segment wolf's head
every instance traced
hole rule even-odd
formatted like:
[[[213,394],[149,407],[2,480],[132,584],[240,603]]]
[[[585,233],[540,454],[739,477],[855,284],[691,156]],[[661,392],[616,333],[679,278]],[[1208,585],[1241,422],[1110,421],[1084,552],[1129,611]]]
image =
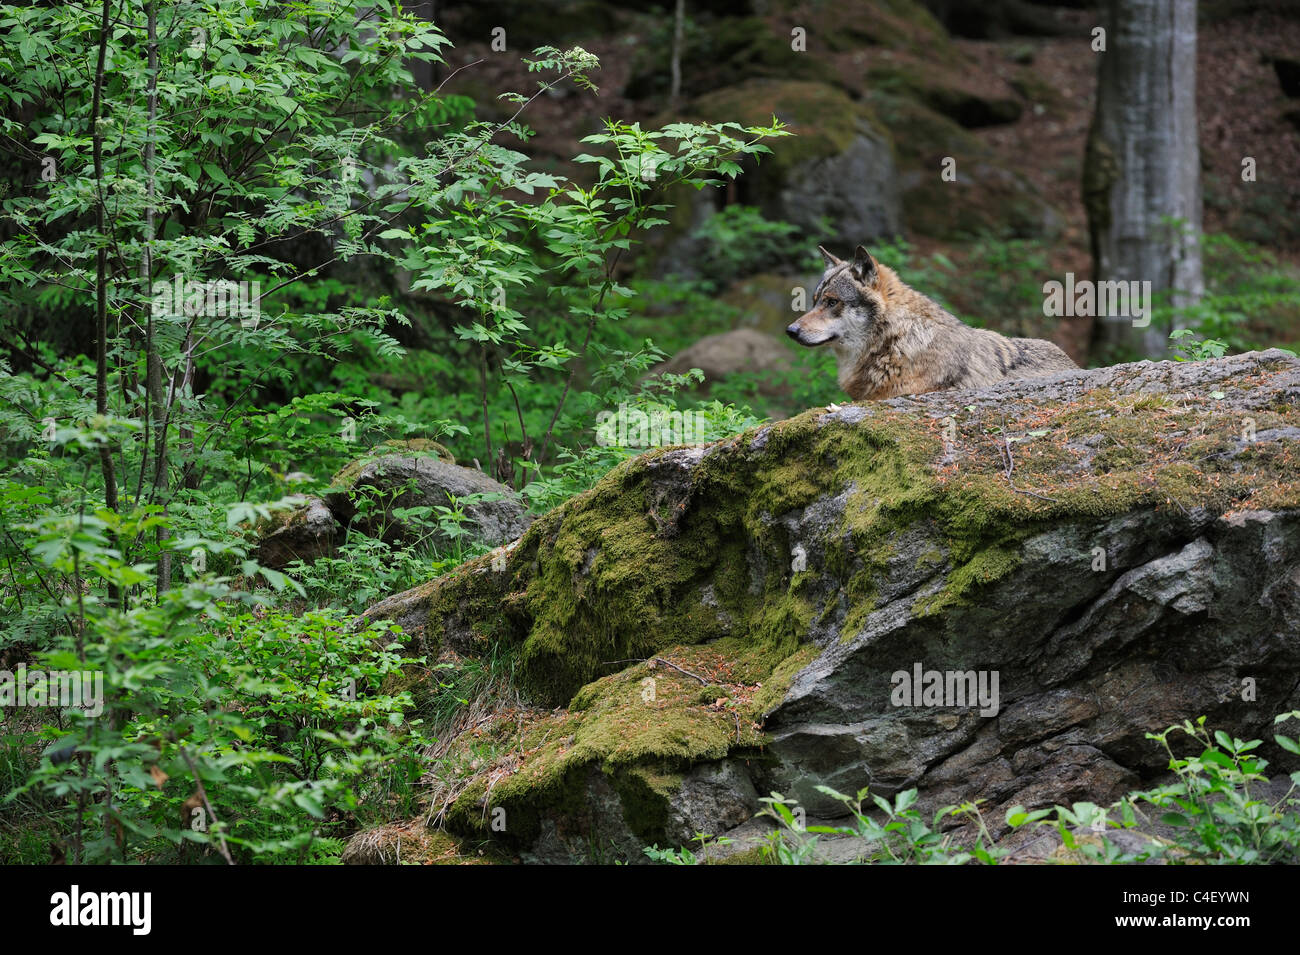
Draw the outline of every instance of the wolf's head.
[[[858,246],[851,262],[839,259],[819,246],[818,250],[824,258],[826,266],[823,276],[814,293],[812,308],[785,329],[788,335],[801,345],[812,347],[834,343],[838,349],[859,350],[885,306],[880,291],[877,264],[863,246]]]

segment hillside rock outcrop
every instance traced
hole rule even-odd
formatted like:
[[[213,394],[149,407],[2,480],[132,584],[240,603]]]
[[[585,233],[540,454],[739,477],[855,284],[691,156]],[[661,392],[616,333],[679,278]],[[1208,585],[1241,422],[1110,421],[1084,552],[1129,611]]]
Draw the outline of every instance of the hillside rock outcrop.
[[[1008,807],[1109,801],[1163,773],[1168,757],[1144,735],[1197,716],[1237,737],[1271,739],[1272,716],[1300,706],[1300,360],[1276,350],[1195,363],[1145,362],[1004,383],[978,392],[947,392],[811,411],[713,444],[656,450],[619,466],[592,489],[538,519],[520,540],[366,612],[404,624],[417,651],[454,662],[476,657],[511,660],[511,694],[477,700],[476,719],[449,732],[432,784],[436,818],[452,832],[486,836],[527,861],[582,860],[596,843],[633,860],[646,844],[683,844],[699,831],[722,835],[754,815],[760,794],[778,790],[823,817],[840,808],[814,787],[890,794],[917,786],[925,808],[980,799],[994,826]],[[1294,758],[1267,744],[1261,750],[1282,771],[1297,769]]]

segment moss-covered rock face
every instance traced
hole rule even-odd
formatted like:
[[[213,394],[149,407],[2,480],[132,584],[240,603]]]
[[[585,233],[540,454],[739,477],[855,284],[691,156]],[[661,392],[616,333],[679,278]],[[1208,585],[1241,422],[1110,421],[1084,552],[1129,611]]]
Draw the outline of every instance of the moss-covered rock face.
[[[1296,484],[1300,363],[1276,350],[1201,363],[1148,362],[1001,384],[984,392],[949,392],[811,412],[707,446],[657,450],[617,467],[597,487],[538,519],[521,541],[368,611],[414,629],[419,650],[510,659],[517,689],[541,709],[507,707],[449,744],[436,795],[450,828],[497,838],[538,859],[575,858],[595,838],[624,848],[687,837],[690,825],[716,834],[754,805],[753,790],[793,793],[814,811],[828,811],[813,787],[894,789],[919,783],[928,802],[985,798],[995,805],[1106,798],[1164,763],[1143,734],[1200,714],[1244,738],[1261,730],[1275,712],[1299,705],[1300,484]],[[919,669],[999,676],[994,699],[900,705],[897,689]],[[1255,679],[1252,702],[1243,701],[1241,680]]]
[[[975,128],[1014,122],[1022,115],[1023,107],[1019,101],[1009,96],[991,96],[970,88],[955,77],[938,75],[921,63],[911,61],[899,63],[880,63],[867,68],[866,78],[870,88],[911,98],[966,128]]]
[[[867,97],[879,117],[890,129],[908,132],[897,137],[897,152],[902,184],[902,201],[909,227],[922,234],[946,240],[966,240],[991,234],[1004,238],[1029,238],[1053,235],[1061,229],[1062,217],[1017,171],[1001,163],[984,143],[956,122],[912,98],[874,89]],[[946,180],[940,175],[948,158],[954,161],[955,180]]]
[[[661,116],[654,125],[673,121],[738,122],[744,125],[769,125],[775,115],[794,135],[770,141],[771,154],[756,163],[748,161],[735,198],[742,203],[758,206],[769,219],[794,223],[832,243],[847,245],[902,233],[902,213],[891,136],[868,106],[827,83],[788,79],[756,79],[710,91],[683,106],[680,116]],[[684,231],[711,212],[709,195],[686,190],[667,197],[678,206],[676,220],[662,239],[680,240]],[[688,244],[665,253],[662,265],[689,270],[696,253]]]
[[[687,118],[713,122],[737,122],[745,126],[769,124],[774,114],[795,136],[771,142],[772,155],[764,159],[760,168],[777,173],[785,173],[811,160],[828,158],[845,152],[864,125],[880,136],[888,135],[869,107],[855,102],[842,91],[823,83],[786,79],[756,79],[721,88],[714,88],[689,103],[684,110]]]
[[[458,44],[470,41],[488,43],[494,38],[493,29],[504,29],[511,50],[529,50],[542,45],[553,45],[562,48],[573,41],[593,36],[607,36],[623,27],[624,5],[615,5],[594,0],[476,0],[470,4],[450,4],[438,7],[437,22]]]
[[[946,31],[920,0],[807,0],[801,3],[780,4],[789,10],[779,16],[792,27],[800,24],[808,29],[810,50],[826,49],[835,52],[855,51],[864,46],[922,54],[942,60],[953,60],[959,56]]]
[[[682,106],[654,119],[654,127],[682,119],[765,125],[775,113],[796,136],[772,142],[773,154],[759,164],[746,163],[744,174],[728,191],[728,201],[759,206],[767,217],[796,223],[828,243],[850,247],[910,231],[953,242],[988,236],[1034,238],[1058,234],[1064,221],[1014,165],[1000,160],[965,129],[1017,122],[1025,109],[1058,110],[1061,97],[1023,69],[1007,80],[984,74],[972,78],[973,61],[951,42],[944,27],[920,0],[805,0],[761,5],[756,15],[716,18],[701,10],[692,14],[682,66]],[[713,196],[684,189],[667,198],[675,207],[672,225],[654,240],[661,272],[690,272],[698,249],[684,234],[711,211]],[[662,21],[641,46],[625,95],[667,104],[671,28]],[[956,160],[956,181],[941,176],[944,159]]]
[[[689,97],[754,78],[796,79],[829,82],[835,79],[834,70],[821,58],[793,49],[791,34],[758,17],[725,17],[705,22],[688,35],[681,63],[683,94]],[[671,43],[641,45],[632,75],[624,89],[624,94],[630,98],[665,97],[669,90]]]
[[[687,7],[687,24],[681,62],[682,93],[687,98],[756,78],[811,81],[837,84],[856,91],[860,79],[856,74],[864,47],[922,56],[932,63],[954,64],[963,60],[944,29],[918,0],[807,0],[756,4],[758,15],[736,15],[748,12],[730,3],[713,12],[694,4]],[[666,98],[670,88],[673,18],[656,16],[645,26],[624,93],[631,99]],[[710,15],[725,11],[729,16]]]

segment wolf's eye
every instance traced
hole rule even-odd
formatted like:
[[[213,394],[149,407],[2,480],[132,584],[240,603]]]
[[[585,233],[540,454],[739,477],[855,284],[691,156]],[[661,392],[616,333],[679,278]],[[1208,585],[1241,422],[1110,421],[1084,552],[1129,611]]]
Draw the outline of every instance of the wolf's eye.
[[[833,307],[840,304],[838,299],[828,296],[823,296],[822,303],[825,306]]]

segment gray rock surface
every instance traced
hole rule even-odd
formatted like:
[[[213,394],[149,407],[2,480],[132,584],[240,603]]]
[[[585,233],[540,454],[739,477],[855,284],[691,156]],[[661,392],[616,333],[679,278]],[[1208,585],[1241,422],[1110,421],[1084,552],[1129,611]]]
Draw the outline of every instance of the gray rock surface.
[[[776,217],[803,227],[811,234],[820,234],[823,224],[829,222],[834,236],[852,243],[896,236],[902,232],[903,212],[899,178],[890,141],[867,122],[859,121],[856,134],[843,151],[835,155],[810,159],[794,167],[780,189]]]

